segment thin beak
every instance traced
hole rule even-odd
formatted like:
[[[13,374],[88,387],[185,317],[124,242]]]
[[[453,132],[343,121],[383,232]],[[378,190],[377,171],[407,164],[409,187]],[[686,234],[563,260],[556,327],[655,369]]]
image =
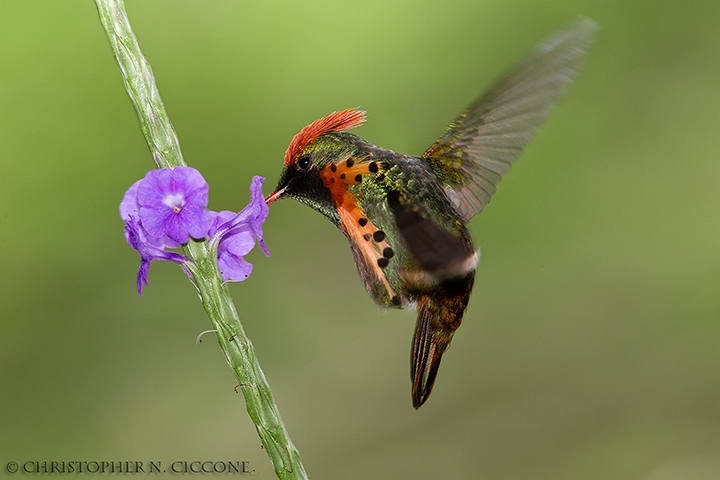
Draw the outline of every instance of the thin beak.
[[[265,197],[265,201],[267,205],[269,205],[280,198],[286,189],[284,188],[277,190]]]

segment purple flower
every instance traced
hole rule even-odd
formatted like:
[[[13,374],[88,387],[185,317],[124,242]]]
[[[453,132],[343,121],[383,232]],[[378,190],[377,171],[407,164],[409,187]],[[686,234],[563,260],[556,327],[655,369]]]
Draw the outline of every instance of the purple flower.
[[[242,231],[232,235],[226,235],[219,243],[217,247],[218,257],[218,265],[221,273],[226,281],[242,281],[246,279],[252,271],[252,264],[242,258],[251,251],[255,244],[252,232],[248,231]],[[222,211],[217,213],[211,229],[211,233],[219,226],[231,221],[237,214],[230,211]]]
[[[139,206],[138,219],[149,236],[156,239],[166,236],[179,244],[187,243],[190,237],[201,239],[206,236],[212,220],[212,214],[206,209],[208,202],[208,185],[200,173],[193,168],[180,166],[173,169],[151,170],[137,186],[137,202]]]
[[[174,262],[182,265],[188,259],[184,256],[176,253],[166,251],[162,248],[153,245],[144,240],[141,231],[141,227],[134,217],[130,216],[125,224],[124,230],[126,239],[132,248],[134,248],[141,255],[141,262],[137,278],[137,287],[139,295],[142,295],[143,287],[149,285],[148,280],[149,269],[151,261],[156,260],[165,260]]]
[[[136,182],[127,190],[120,205],[120,213],[125,223],[125,235],[128,242],[142,257],[137,280],[138,293],[142,294],[142,288],[148,284],[148,275],[150,264],[153,260],[171,261],[182,265],[186,273],[189,260],[183,255],[167,251],[166,248],[176,248],[189,241],[190,237],[201,239],[209,235],[218,255],[218,264],[225,281],[244,281],[252,271],[252,265],[243,258],[250,252],[257,241],[266,255],[269,255],[262,236],[262,225],[268,214],[268,207],[262,194],[262,184],[265,178],[255,176],[250,187],[251,202],[238,214],[228,211],[218,213],[207,210],[208,196],[208,185],[198,171],[189,167],[177,167],[173,169],[152,170],[143,179]]]
[[[218,243],[218,264],[225,281],[244,281],[252,271],[252,265],[243,258],[254,247],[256,239],[265,254],[269,256],[262,234],[262,225],[268,214],[269,210],[262,193],[263,177],[254,176],[250,188],[250,203],[238,214],[228,211],[217,213],[210,229],[210,236]]]

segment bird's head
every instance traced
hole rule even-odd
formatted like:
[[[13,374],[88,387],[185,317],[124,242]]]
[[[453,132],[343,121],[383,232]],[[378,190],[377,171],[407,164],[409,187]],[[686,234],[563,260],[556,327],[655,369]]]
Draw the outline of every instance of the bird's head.
[[[365,121],[365,112],[357,109],[349,109],[335,112],[308,125],[294,136],[285,153],[283,169],[275,190],[265,198],[268,204],[283,198],[292,198],[313,208],[332,220],[337,217],[330,190],[325,185],[320,173],[328,163],[335,162],[355,154],[358,137],[345,131],[360,125]]]

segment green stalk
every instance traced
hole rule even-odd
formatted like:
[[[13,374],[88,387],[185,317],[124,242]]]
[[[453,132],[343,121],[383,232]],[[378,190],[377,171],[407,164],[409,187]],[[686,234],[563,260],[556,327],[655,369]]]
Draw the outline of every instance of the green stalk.
[[[207,241],[191,241],[183,248],[191,263],[188,268],[192,274],[204,308],[216,331],[219,344],[238,381],[246,402],[247,411],[255,426],[278,477],[283,480],[307,478],[299,453],[290,440],[266,379],[259,365],[251,342],[246,336],[227,288],[217,266],[216,251]],[[125,86],[139,118],[140,126],[158,168],[164,168],[185,165],[177,136],[166,112],[155,82],[150,65],[141,51],[126,14],[123,0],[96,0],[100,18],[111,44],[116,59],[120,67]]]

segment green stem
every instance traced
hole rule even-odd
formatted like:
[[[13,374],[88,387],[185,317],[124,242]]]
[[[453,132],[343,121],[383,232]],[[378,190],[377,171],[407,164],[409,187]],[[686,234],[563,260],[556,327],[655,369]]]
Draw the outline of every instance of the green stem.
[[[188,267],[192,274],[204,308],[216,331],[219,344],[238,381],[246,402],[247,411],[255,426],[278,477],[284,480],[307,478],[299,453],[289,438],[268,383],[259,365],[251,342],[246,336],[227,288],[217,266],[216,251],[207,241],[191,241],[185,247],[185,253],[191,262]],[[139,118],[142,131],[158,168],[164,168],[185,165],[177,137],[161,100],[149,63],[143,54],[133,33],[122,0],[96,0],[100,17],[121,70],[125,86]]]

